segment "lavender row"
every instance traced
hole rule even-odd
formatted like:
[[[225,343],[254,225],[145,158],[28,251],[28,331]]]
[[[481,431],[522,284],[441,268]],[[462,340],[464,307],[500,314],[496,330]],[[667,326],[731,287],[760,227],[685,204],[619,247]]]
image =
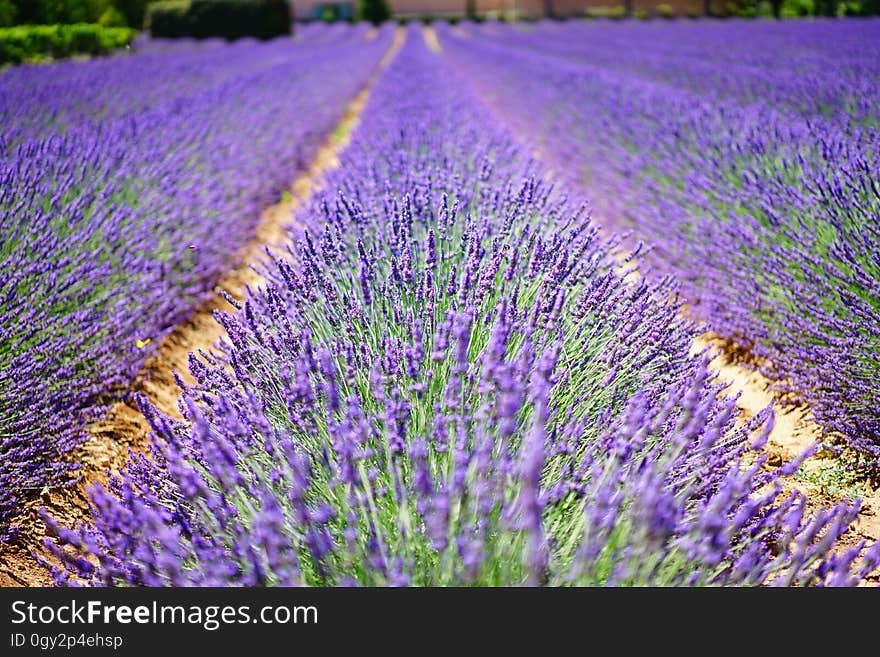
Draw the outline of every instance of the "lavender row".
[[[645,28],[632,56],[623,55],[615,39],[568,47],[554,31],[529,37],[547,44],[546,54],[524,45],[523,38],[504,28],[465,39],[448,29],[441,33],[447,53],[502,116],[516,126],[552,164],[557,175],[590,195],[605,224],[630,229],[655,246],[652,263],[680,278],[688,305],[712,330],[744,346],[768,363],[763,369],[790,398],[811,404],[816,418],[830,433],[840,434],[871,461],[880,457],[880,393],[875,383],[880,367],[880,277],[878,211],[880,207],[880,130],[876,125],[878,66],[851,45],[832,56],[834,40],[844,28],[828,23],[802,26],[799,22],[765,28],[773,38],[757,32],[748,45],[756,62],[772,58],[769,48],[780,41],[812,38],[826,58],[839,57],[838,65],[802,79],[797,65],[765,75],[779,93],[762,103],[725,88],[726,54],[713,59],[707,45],[726,29],[719,25],[707,30],[700,65],[667,60],[679,72],[662,76],[654,66],[641,71],[640,63],[666,57],[654,52],[653,32]],[[846,33],[869,53],[875,50],[880,22],[866,21]],[[851,77],[837,73],[858,71],[863,84],[852,88],[833,112],[822,99]],[[679,32],[682,43],[701,38],[692,26],[656,27],[658,35]],[[811,94],[826,110],[804,108]],[[615,53],[621,64],[609,67],[592,61],[605,62]],[[703,76],[700,69],[715,66],[716,76]],[[575,25],[559,30],[577,32]]]
[[[0,75],[3,93],[0,97],[0,122],[3,126],[0,147],[83,129],[91,130],[112,120],[139,114],[148,111],[169,111],[167,107],[186,106],[213,90],[222,95],[225,85],[274,68],[287,67],[292,75],[299,75],[327,50],[363,39],[368,31],[363,26],[330,32],[306,26],[295,40],[281,39],[265,42],[243,40],[230,44],[218,40],[174,42],[173,50],[162,42],[150,41],[136,46],[137,56],[122,56],[86,62],[63,61],[50,66],[30,66],[9,68]]]
[[[878,21],[842,21],[821,19],[796,25],[749,21],[702,21],[698,23],[629,23],[593,25],[576,22],[542,21],[529,30],[502,30],[504,43],[545,53],[555,53],[593,69],[619,72],[624,75],[637,75],[691,91],[707,102],[755,104],[758,109],[786,110],[800,116],[819,116],[880,126],[880,112],[876,100],[880,95],[880,49]],[[463,31],[482,39],[486,28],[464,23]]]
[[[693,330],[678,317],[672,283],[624,282],[581,203],[547,184],[529,154],[504,129],[484,120],[487,111],[443,60],[427,50],[417,29],[410,28],[407,44],[377,85],[350,145],[307,213],[290,252],[265,264],[268,283],[235,312],[218,315],[229,335],[221,352],[189,361],[197,383],[181,395],[182,423],[143,406],[155,434],[150,453],[93,495],[94,525],[70,530],[49,521],[60,536],[58,582],[112,585],[397,585],[854,583],[877,563],[877,547],[858,565],[858,549],[832,551],[857,511],[845,505],[809,517],[800,494],[780,498],[778,474],[764,474],[759,450],[773,421],[765,413],[737,428],[734,402],[720,398],[702,359],[688,356]]]
[[[54,88],[46,79],[57,73],[57,84],[66,89],[57,108],[40,92],[17,108],[24,124],[42,125],[42,138],[8,141],[0,152],[0,417],[0,539],[8,538],[25,491],[64,484],[66,473],[77,465],[64,456],[86,438],[85,425],[130,381],[159,340],[209,294],[215,279],[230,265],[233,254],[252,237],[262,208],[273,202],[296,174],[304,169],[389,46],[390,32],[369,43],[355,30],[351,40],[311,51],[289,41],[213,48],[208,63],[171,55],[162,60],[163,77],[186,79],[204,65],[207,84],[184,97],[173,81],[132,99],[126,114],[99,120],[66,115],[73,123],[60,133],[51,128],[61,114],[91,97],[115,103],[121,78],[148,80],[157,58],[133,56],[81,65],[79,92],[64,82],[68,66],[19,69],[38,78],[43,91]],[[254,69],[219,75],[226,59],[233,70],[244,59]],[[143,101],[149,106],[143,112],[134,111]]]

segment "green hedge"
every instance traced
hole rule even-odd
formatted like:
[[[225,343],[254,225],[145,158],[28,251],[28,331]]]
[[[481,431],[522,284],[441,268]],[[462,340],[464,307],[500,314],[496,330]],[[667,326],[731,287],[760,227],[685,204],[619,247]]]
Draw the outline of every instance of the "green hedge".
[[[127,26],[139,29],[143,26],[145,5],[149,0],[0,0],[0,27],[20,25],[44,25],[90,23],[96,23],[105,26]]]
[[[103,27],[93,24],[75,24],[71,25],[27,25],[4,28],[0,28],[0,64],[15,63],[32,60],[39,60],[47,57],[60,58],[77,54],[100,55],[129,44],[138,33],[133,29],[120,27]]]
[[[146,26],[152,37],[171,38],[177,38],[189,36],[192,29],[188,24],[187,13],[189,9],[189,3],[185,1],[163,1],[150,4],[146,11]]]
[[[114,7],[124,16],[126,21],[129,26],[141,29],[144,25],[147,0],[111,0]]]
[[[357,4],[357,15],[360,20],[365,20],[377,25],[391,18],[391,12],[386,0],[359,0]]]
[[[4,27],[14,25],[18,14],[18,9],[12,0],[0,0],[0,27]]]
[[[192,37],[199,38],[222,37],[230,40],[245,37],[267,39],[291,33],[292,17],[287,0],[191,0],[180,2],[156,2],[147,7],[147,23],[151,36],[167,38]]]
[[[21,25],[25,24],[36,25],[71,24],[84,23],[97,23],[102,15],[111,10],[119,10],[123,3],[132,0],[0,0],[0,9],[5,5],[12,5],[15,9],[15,20],[13,25]],[[127,23],[132,27],[140,27],[136,24]]]

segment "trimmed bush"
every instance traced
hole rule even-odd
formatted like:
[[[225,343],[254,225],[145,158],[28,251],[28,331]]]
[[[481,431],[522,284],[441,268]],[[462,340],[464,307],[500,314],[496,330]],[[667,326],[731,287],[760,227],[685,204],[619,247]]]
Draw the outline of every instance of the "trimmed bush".
[[[0,27],[10,26],[14,24],[15,17],[17,16],[17,8],[11,0],[0,0]]]
[[[129,25],[124,14],[114,7],[109,7],[100,17],[97,23],[103,27],[125,27]]]
[[[144,25],[147,0],[113,0],[114,8],[120,12],[129,26],[140,30]]]
[[[222,37],[231,40],[246,37],[265,39],[291,33],[292,18],[288,0],[191,0],[187,2],[163,2],[152,4],[147,9],[147,22],[151,36],[168,38],[187,37],[203,38]]]
[[[357,15],[359,19],[368,21],[375,25],[377,25],[391,18],[391,12],[386,0],[359,0],[357,8]]]
[[[589,18],[608,18],[618,20],[626,17],[626,11],[624,6],[619,5],[617,6],[600,6],[588,8],[585,12],[585,16]]]
[[[115,27],[103,27],[93,24],[76,24],[72,25],[26,25],[0,29],[0,65],[42,59],[47,57],[60,58],[78,54],[100,55],[129,44],[135,37],[136,31],[129,28]]]
[[[155,38],[179,38],[191,35],[192,28],[188,24],[189,1],[172,0],[153,3],[147,8],[145,22],[151,36]]]
[[[803,17],[817,15],[816,4],[813,0],[784,0],[781,10],[781,15],[786,18]],[[835,6],[834,11],[837,11]]]
[[[113,4],[114,0],[10,0],[5,0],[16,7],[16,24],[42,25],[88,23],[95,23],[102,14]],[[3,0],[0,0],[0,4],[4,4]]]

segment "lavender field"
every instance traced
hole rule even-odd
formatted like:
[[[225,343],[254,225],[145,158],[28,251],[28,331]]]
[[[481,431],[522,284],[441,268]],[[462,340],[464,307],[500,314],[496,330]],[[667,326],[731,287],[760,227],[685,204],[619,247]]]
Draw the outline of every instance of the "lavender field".
[[[392,26],[308,25],[273,41],[139,41],[130,55],[0,70],[0,565],[7,584],[122,586],[742,586],[856,586],[880,580],[880,495],[880,223],[880,21],[848,19],[804,21],[556,21]],[[138,419],[104,431],[120,404]],[[743,402],[757,390],[771,401],[756,409]],[[729,378],[733,368],[750,373],[747,384]]]

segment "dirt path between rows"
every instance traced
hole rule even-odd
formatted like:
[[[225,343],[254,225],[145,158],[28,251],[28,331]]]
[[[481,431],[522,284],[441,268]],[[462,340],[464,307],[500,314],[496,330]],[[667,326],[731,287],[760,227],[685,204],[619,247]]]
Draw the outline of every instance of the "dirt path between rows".
[[[728,397],[736,397],[740,426],[765,409],[771,406],[774,416],[774,424],[763,452],[767,456],[766,469],[777,468],[800,457],[809,450],[815,449],[815,453],[805,459],[798,473],[787,477],[781,482],[783,496],[797,490],[804,494],[810,511],[817,511],[857,497],[861,499],[860,514],[841,541],[841,548],[854,546],[864,539],[870,543],[880,540],[880,489],[873,488],[870,481],[855,477],[845,492],[836,488],[827,473],[837,469],[837,478],[846,466],[834,452],[821,450],[822,442],[830,442],[834,439],[813,420],[810,408],[803,404],[787,403],[774,392],[774,382],[749,364],[751,357],[747,351],[708,330],[695,337],[691,346],[692,356],[707,351],[711,357],[709,369],[717,375],[717,381],[728,386],[723,394]],[[628,280],[640,278],[638,263],[625,264],[626,249],[612,255],[622,265],[616,270]],[[680,314],[699,328],[701,322],[685,307]],[[532,151],[535,159],[543,162],[540,150]],[[868,580],[878,580],[880,573],[873,573]],[[611,224],[600,220],[596,221],[601,227]],[[831,480],[823,486],[822,478]]]
[[[426,45],[432,51],[436,53],[442,53],[442,47],[436,33],[435,29],[429,25],[424,25],[422,34]]]
[[[768,407],[773,408],[774,424],[763,452],[767,457],[765,468],[774,469],[801,457],[809,450],[816,451],[803,462],[798,472],[782,480],[782,494],[786,495],[796,490],[804,494],[810,511],[817,511],[857,497],[861,499],[860,514],[841,541],[841,547],[852,547],[864,539],[870,543],[880,540],[880,488],[874,488],[866,478],[855,476],[842,487],[839,481],[846,465],[834,452],[822,450],[822,445],[834,439],[813,420],[811,408],[803,404],[788,403],[774,392],[774,381],[761,374],[759,367],[750,365],[752,358],[747,351],[709,331],[696,336],[691,346],[692,356],[707,351],[711,357],[709,367],[717,376],[717,381],[728,386],[723,394],[728,397],[736,397],[740,426]],[[612,256],[621,264],[617,270],[627,281],[638,279],[640,274],[637,262],[624,263],[628,252],[623,249]],[[680,314],[699,328],[702,322],[685,307]],[[544,162],[539,148],[532,151],[536,160]],[[868,581],[880,581],[880,573],[873,573]],[[598,219],[599,228],[612,224]],[[551,169],[548,177],[555,177]]]
[[[736,348],[712,333],[705,333],[694,340],[692,352],[697,353],[711,347],[716,354],[709,367],[718,374],[719,381],[729,384],[727,395],[738,395],[736,403],[744,422],[768,406],[772,406],[775,418],[774,426],[765,449],[768,459],[768,467],[777,467],[801,455],[812,446],[830,438],[813,420],[810,409],[803,404],[783,404],[773,390],[773,382],[755,369],[747,366]],[[807,496],[809,505],[816,509],[833,505],[848,497],[806,478],[812,475],[814,479],[821,479],[822,473],[837,467],[844,467],[835,454],[819,451],[804,462],[801,471],[804,476],[786,478],[784,492],[799,490]],[[863,539],[874,541],[880,540],[880,489],[874,490],[866,480],[852,486],[862,500],[860,514],[844,539],[844,545],[854,545]]]
[[[264,210],[253,240],[238,254],[237,264],[217,281],[212,297],[162,341],[154,355],[147,359],[131,389],[145,395],[164,413],[177,415],[178,388],[173,375],[176,370],[189,380],[188,359],[190,353],[207,352],[218,342],[224,330],[213,318],[214,310],[228,310],[230,306],[219,293],[224,291],[239,300],[244,298],[247,289],[259,286],[264,280],[250,265],[264,256],[265,248],[285,243],[295,211],[304,206],[326,173],[339,165],[338,155],[348,144],[376,82],[400,50],[405,40],[405,29],[397,28],[392,44],[363,88],[346,108],[341,120],[326,142],[318,151],[310,167],[293,182],[283,201]],[[79,482],[67,489],[45,491],[26,505],[20,536],[0,550],[0,586],[44,586],[52,583],[48,574],[33,555],[49,556],[42,543],[46,534],[44,525],[37,516],[36,510],[44,507],[67,526],[87,521],[89,517],[87,488],[93,484],[107,482],[109,472],[118,472],[126,464],[131,450],[142,451],[147,446],[149,429],[145,419],[133,404],[121,402],[114,405],[103,419],[90,427],[91,438],[70,457],[82,464]]]

